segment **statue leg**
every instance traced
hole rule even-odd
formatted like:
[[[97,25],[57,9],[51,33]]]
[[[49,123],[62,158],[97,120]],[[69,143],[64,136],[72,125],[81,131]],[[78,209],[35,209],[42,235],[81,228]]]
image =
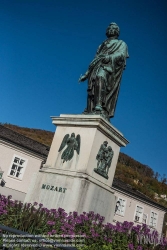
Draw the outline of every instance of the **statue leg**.
[[[88,91],[87,96],[87,106],[83,112],[83,114],[87,114],[90,113],[90,96]]]
[[[95,110],[97,111],[101,111],[103,110],[102,105],[103,100],[105,92],[104,94],[104,91],[105,81],[103,77],[102,76],[98,76],[97,74],[96,80],[95,97],[96,101],[95,99]]]
[[[89,83],[90,79],[88,79],[88,83],[87,96],[87,106],[84,111],[83,114],[89,114],[93,112],[93,101],[94,97],[93,92],[94,91],[92,87],[89,86],[92,86],[92,83]]]
[[[93,99],[92,92],[92,91],[93,90],[89,89],[86,91],[88,92],[87,101],[87,107],[88,113],[91,113],[92,111],[92,97]]]

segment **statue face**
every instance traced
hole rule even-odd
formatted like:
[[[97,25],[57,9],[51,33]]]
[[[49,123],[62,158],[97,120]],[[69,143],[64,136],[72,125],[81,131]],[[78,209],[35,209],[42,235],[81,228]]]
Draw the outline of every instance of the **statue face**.
[[[119,27],[116,25],[111,23],[108,27],[106,31],[106,36],[109,37],[114,37],[114,36],[118,37],[119,35]]]

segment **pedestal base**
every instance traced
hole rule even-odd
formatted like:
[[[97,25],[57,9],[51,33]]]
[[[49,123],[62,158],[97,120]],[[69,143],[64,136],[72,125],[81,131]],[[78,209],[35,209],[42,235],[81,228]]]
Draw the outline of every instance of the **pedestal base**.
[[[105,222],[112,222],[114,214],[116,201],[115,196],[111,190],[112,189],[107,189],[98,185],[97,183],[90,180],[81,174],[74,175],[76,176],[54,173],[52,169],[51,172],[41,171],[37,174],[35,182],[31,186],[29,191],[26,197],[25,202],[37,202],[42,204],[49,209],[62,207],[67,213],[75,211],[79,213],[93,211],[105,217]]]
[[[62,115],[59,117],[52,117],[53,122],[57,127],[55,134],[46,163],[43,169],[39,171],[35,179],[33,180],[25,199],[26,202],[35,202],[43,203],[44,206],[48,208],[64,208],[68,212],[76,211],[79,213],[93,211],[105,217],[105,222],[112,222],[115,209],[115,198],[114,194],[111,190],[112,183],[120,149],[121,146],[125,146],[128,142],[119,131],[115,128],[107,121],[99,115]],[[100,168],[102,171],[98,172]]]

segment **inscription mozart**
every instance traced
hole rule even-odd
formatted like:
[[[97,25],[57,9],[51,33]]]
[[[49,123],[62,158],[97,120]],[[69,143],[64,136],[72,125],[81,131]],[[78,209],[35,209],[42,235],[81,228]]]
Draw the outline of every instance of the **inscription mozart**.
[[[65,193],[65,192],[67,189],[68,188],[56,187],[51,185],[43,184],[42,185],[41,189],[43,189],[55,191]]]

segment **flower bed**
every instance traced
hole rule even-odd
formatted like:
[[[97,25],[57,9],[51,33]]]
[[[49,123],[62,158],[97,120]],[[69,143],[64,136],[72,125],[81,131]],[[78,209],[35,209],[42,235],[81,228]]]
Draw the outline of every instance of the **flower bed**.
[[[65,237],[77,244],[78,240],[75,235],[79,235],[82,242],[84,241],[84,246],[77,248],[81,250],[94,249],[119,250],[144,250],[155,249],[155,246],[158,245],[157,249],[166,249],[167,243],[166,239],[162,237],[160,238],[156,230],[152,230],[145,224],[136,226],[131,222],[126,221],[122,223],[117,222],[115,226],[110,223],[104,223],[104,217],[91,211],[89,213],[83,212],[81,215],[74,211],[67,214],[64,209],[60,208],[56,209],[50,209],[44,208],[42,204],[38,204],[35,202],[34,204],[28,203],[23,204],[22,202],[11,199],[11,196],[7,197],[0,195],[0,224],[18,229],[36,235],[47,235],[57,240],[57,236]]]

